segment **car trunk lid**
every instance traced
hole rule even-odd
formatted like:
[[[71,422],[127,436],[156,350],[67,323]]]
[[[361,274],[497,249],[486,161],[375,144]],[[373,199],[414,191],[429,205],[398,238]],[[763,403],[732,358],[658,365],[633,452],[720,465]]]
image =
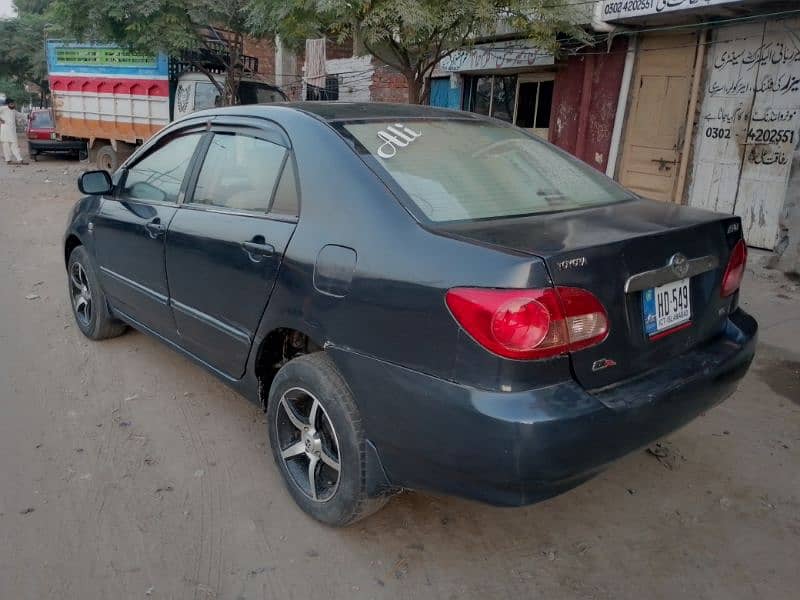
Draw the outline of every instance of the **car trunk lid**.
[[[575,380],[588,389],[600,388],[657,367],[706,339],[718,334],[722,329],[731,301],[720,297],[720,281],[732,247],[741,236],[739,219],[675,205],[637,199],[592,209],[446,225],[440,229],[445,233],[496,247],[538,256],[546,262],[554,285],[583,288],[593,293],[607,309],[610,328],[609,336],[599,344],[570,354]],[[676,257],[691,269],[688,293],[691,310],[690,324],[669,329],[658,335],[648,335],[644,325],[643,296],[652,286],[682,279],[679,273],[685,267],[670,268]]]

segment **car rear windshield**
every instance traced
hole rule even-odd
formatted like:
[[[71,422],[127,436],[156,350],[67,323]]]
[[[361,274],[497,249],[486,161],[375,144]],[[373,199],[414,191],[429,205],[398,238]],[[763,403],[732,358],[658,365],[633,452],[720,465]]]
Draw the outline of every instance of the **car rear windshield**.
[[[630,199],[630,193],[596,171],[517,128],[484,121],[445,120],[420,120],[349,122],[340,126],[361,145],[360,151],[369,155],[385,170],[427,219],[434,222],[484,219],[579,209]]]
[[[32,114],[32,126],[36,128],[52,128],[53,126],[52,114],[48,111],[37,111]]]

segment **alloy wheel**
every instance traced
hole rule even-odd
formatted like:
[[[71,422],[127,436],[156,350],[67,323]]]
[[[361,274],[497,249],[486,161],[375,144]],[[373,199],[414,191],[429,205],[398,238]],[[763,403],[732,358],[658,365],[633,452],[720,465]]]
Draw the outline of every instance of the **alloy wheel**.
[[[73,304],[76,316],[82,325],[88,326],[91,322],[92,314],[92,296],[85,270],[80,262],[74,262],[70,269],[70,285]]]
[[[307,390],[295,387],[288,390],[281,397],[276,415],[276,428],[278,445],[283,463],[295,484],[306,496],[317,502],[325,502],[333,497],[339,485],[341,467],[338,440],[332,423],[325,409],[316,397]]]

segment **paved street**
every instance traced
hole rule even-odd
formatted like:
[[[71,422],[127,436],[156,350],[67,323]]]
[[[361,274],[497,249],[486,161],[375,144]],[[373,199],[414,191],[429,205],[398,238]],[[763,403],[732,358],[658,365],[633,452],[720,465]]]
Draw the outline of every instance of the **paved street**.
[[[0,163],[0,543],[0,598],[11,599],[499,598],[796,599],[800,573],[800,285],[779,274],[751,266],[744,282],[743,303],[761,322],[760,348],[754,366],[732,399],[669,438],[655,453],[636,452],[580,488],[544,503],[520,509],[498,509],[453,498],[405,492],[376,515],[343,531],[315,524],[294,506],[269,455],[263,414],[205,372],[151,338],[135,332],[98,344],[84,339],[74,325],[67,299],[61,237],[69,210],[77,197],[75,179],[85,164],[45,157],[41,162],[12,168]],[[764,258],[753,252],[751,265]]]

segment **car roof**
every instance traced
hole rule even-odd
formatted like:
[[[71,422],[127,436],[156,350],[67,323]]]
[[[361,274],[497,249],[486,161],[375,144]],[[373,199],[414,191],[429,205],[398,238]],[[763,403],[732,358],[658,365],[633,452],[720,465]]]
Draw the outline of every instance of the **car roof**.
[[[244,116],[264,116],[270,108],[279,107],[292,109],[311,114],[324,121],[342,121],[368,119],[383,120],[417,118],[429,118],[480,119],[481,117],[472,113],[422,105],[369,102],[350,102],[332,101],[328,102],[310,101],[287,102],[253,105],[241,105],[234,107],[211,109],[203,113],[209,115],[230,113],[233,109],[238,114]]]
[[[313,114],[327,121],[342,120],[369,119],[417,118],[444,118],[448,117],[461,118],[472,115],[468,113],[424,105],[371,102],[308,102],[301,102],[287,103],[287,105]]]

